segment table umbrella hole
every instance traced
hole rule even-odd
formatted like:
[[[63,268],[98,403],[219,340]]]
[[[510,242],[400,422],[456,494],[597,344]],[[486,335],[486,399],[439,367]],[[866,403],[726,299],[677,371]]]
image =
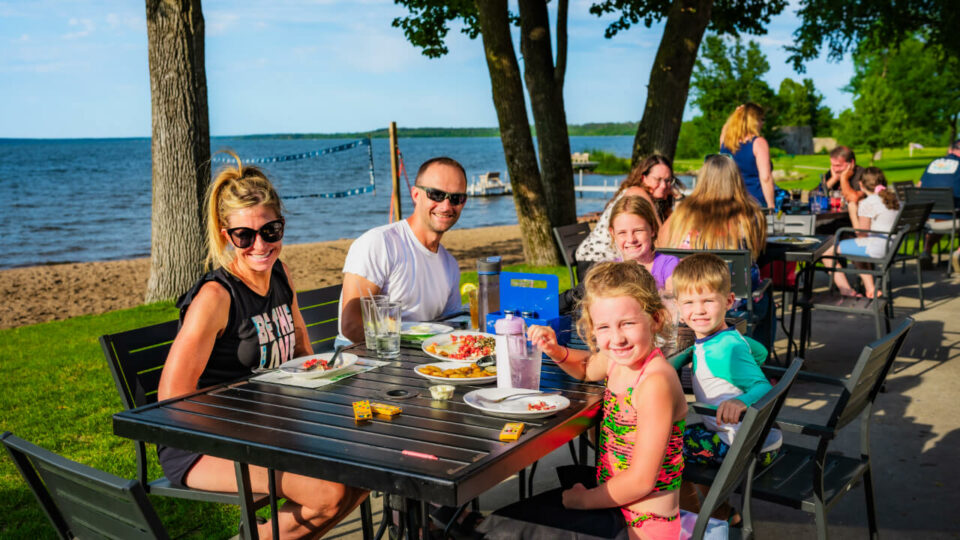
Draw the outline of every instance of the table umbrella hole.
[[[404,389],[400,388],[396,388],[398,389],[387,390],[382,393],[387,397],[394,399],[407,399],[417,396],[417,392]]]

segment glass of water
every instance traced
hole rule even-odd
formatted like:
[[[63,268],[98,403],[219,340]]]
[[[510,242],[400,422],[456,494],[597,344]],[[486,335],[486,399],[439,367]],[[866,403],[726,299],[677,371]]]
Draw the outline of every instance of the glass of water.
[[[401,313],[401,304],[398,302],[385,301],[375,304],[376,318],[376,351],[379,357],[384,358],[395,358],[399,356],[400,348]]]
[[[362,318],[365,340],[365,344],[368,351],[372,352],[376,351],[376,312],[375,308],[376,304],[388,301],[388,297],[385,295],[360,296]]]

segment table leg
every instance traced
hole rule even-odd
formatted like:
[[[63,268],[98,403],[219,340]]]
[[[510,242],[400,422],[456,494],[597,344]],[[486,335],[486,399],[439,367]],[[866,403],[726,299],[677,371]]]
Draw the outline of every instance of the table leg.
[[[803,290],[803,301],[801,317],[801,324],[799,348],[799,355],[802,359],[805,355],[805,350],[809,338],[811,318],[810,309],[810,299],[812,296],[812,291],[814,278],[815,262],[808,262],[805,267],[805,274]]]
[[[276,488],[276,481],[274,469],[268,468],[268,484],[269,500],[271,515],[271,527],[272,535],[274,539],[280,538],[278,518],[279,517],[277,505]]]
[[[244,525],[244,540],[258,540],[259,538],[250,482],[250,478],[248,465],[244,463],[235,462],[235,468],[241,511],[241,518]]]

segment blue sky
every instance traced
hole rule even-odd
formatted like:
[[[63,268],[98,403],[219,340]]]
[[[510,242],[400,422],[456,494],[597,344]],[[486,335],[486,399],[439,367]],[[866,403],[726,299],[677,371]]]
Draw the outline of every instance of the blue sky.
[[[407,12],[389,0],[297,0],[251,1],[204,0],[203,5],[206,24],[206,67],[211,130],[212,135],[261,133],[363,131],[386,126],[392,120],[404,127],[450,126],[469,127],[497,125],[481,43],[453,30],[448,35],[449,55],[435,60],[424,57],[389,23]],[[60,138],[149,136],[151,122],[145,9],[143,0],[0,0],[0,137]],[[564,91],[568,123],[640,120],[650,68],[662,34],[662,26],[634,28],[611,39],[603,39],[603,30],[613,17],[598,18],[588,13],[589,0],[570,0],[569,61]],[[755,36],[772,65],[766,80],[775,90],[783,78],[801,79],[787,64],[783,45],[790,43],[798,22],[791,7],[773,21],[766,36]],[[819,59],[808,64],[806,76],[812,78],[834,112],[850,107],[850,95],[841,91],[854,72],[848,57],[838,64]]]

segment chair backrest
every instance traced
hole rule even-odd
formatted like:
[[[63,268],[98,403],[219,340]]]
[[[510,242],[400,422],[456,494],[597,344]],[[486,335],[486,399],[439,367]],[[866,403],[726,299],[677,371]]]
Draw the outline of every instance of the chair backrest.
[[[178,321],[174,320],[115,334],[102,335],[99,340],[124,406],[129,409],[156,402],[156,395],[161,373],[171,345],[178,331]]]
[[[718,256],[726,262],[731,272],[731,283],[732,291],[737,298],[750,298],[752,291],[751,269],[753,264],[751,251],[747,250],[735,250],[665,249],[658,248],[656,252],[675,256],[681,259],[687,256],[699,253],[710,253]],[[753,303],[748,302],[748,307]]]
[[[693,538],[702,538],[710,516],[746,479],[746,486],[744,490],[744,506],[749,504],[751,485],[755,466],[766,439],[786,399],[788,392],[803,364],[803,359],[795,358],[776,385],[764,396],[746,410],[732,445],[724,458],[701,508],[694,530]],[[748,516],[748,510],[743,514]]]
[[[894,228],[907,227],[907,235],[919,233],[923,228],[934,206],[933,201],[917,202],[919,201],[901,202],[901,208],[896,221]]]
[[[580,244],[590,233],[590,226],[586,223],[577,223],[553,228],[553,232],[566,266],[570,275],[570,286],[574,287],[583,276],[577,276],[574,271],[577,262],[575,255],[577,249]]]
[[[928,188],[904,187],[904,198],[906,202],[934,202],[932,213],[942,213],[953,214],[955,211],[953,193],[950,188]]]
[[[915,187],[914,181],[910,180],[901,181],[893,182],[891,184],[895,190],[898,198],[901,201],[905,201],[906,199],[905,189]]]
[[[301,314],[306,324],[312,348],[315,353],[333,350],[335,339],[338,333],[339,304],[342,288],[341,284],[305,291],[297,292],[297,300]]]
[[[912,318],[907,317],[889,334],[865,346],[849,378],[845,384],[845,388],[838,400],[826,426],[836,430],[840,429],[861,415],[864,410],[871,406],[880,390],[898,354],[909,331],[915,322]]]
[[[137,481],[123,479],[69,460],[5,432],[0,437],[11,457],[61,538],[86,538],[165,539],[169,537],[142,487]]]

